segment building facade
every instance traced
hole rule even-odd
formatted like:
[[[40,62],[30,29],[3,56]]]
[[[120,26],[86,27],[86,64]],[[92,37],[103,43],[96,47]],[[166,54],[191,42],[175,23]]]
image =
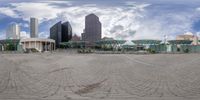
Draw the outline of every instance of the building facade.
[[[38,36],[38,19],[36,18],[30,18],[30,37],[33,38],[37,38]]]
[[[74,34],[72,37],[71,41],[81,41],[80,37],[78,35]]]
[[[9,25],[6,31],[6,39],[20,39],[20,26],[18,25],[19,24],[13,23]]]
[[[176,40],[188,40],[192,41],[192,45],[198,45],[198,36],[193,35],[191,34],[192,35],[185,34],[183,35],[178,35],[176,38]]]
[[[56,43],[56,47],[59,47],[59,43],[61,43],[62,38],[61,40],[62,34],[61,36],[62,30],[62,26],[61,28],[62,24],[61,21],[57,23],[50,28],[50,39],[54,39]]]
[[[85,19],[85,31],[86,32],[82,33],[82,39],[83,41],[87,41],[93,44],[97,41],[101,40],[101,36],[102,32],[101,27],[102,27],[101,22],[100,22],[98,17],[94,14],[90,14],[86,16]]]
[[[23,49],[26,51],[26,49],[32,49],[33,48],[39,51],[40,52],[47,51],[51,51],[55,50],[55,40],[49,39],[34,38],[29,38],[25,39],[21,39],[20,41],[20,45],[21,44]]]
[[[183,34],[185,35],[177,35],[176,40],[191,40],[192,42],[194,35],[187,35]]]
[[[71,40],[72,36],[72,28],[69,22],[66,22],[62,24],[61,20],[60,22],[57,23],[50,28],[50,39],[54,39],[56,43],[56,47],[58,48],[60,43],[63,42],[69,42],[67,41]]]
[[[69,22],[64,22],[62,25],[62,42],[67,42],[72,39],[72,28]]]
[[[85,33],[81,33],[81,40],[84,41],[86,40],[86,36]]]

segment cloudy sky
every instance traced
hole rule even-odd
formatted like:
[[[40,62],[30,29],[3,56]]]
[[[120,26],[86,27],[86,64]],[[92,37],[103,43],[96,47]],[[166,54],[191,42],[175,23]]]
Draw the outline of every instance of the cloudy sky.
[[[49,37],[49,28],[53,25],[59,21],[68,21],[71,23],[73,30],[73,34],[80,35],[84,28],[84,24],[85,16],[91,13],[98,15],[103,26],[102,31],[103,36],[110,37],[117,39],[162,39],[164,35],[167,35],[169,39],[174,39],[177,34],[183,34],[187,32],[191,32],[195,34],[199,35],[200,31],[200,0],[0,0],[0,39],[5,39],[5,31],[9,24],[14,22],[19,24],[21,27],[21,32],[22,36],[29,37],[29,21],[30,17],[34,17],[38,18],[40,23],[39,28],[39,37],[44,38]]]

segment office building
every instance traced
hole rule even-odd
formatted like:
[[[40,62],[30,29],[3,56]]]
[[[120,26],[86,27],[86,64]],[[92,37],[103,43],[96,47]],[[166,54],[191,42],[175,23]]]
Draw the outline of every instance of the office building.
[[[81,40],[83,41],[87,40],[86,39],[85,33],[81,33]]]
[[[67,42],[72,39],[72,28],[69,22],[65,22],[63,23],[62,24],[62,42]]]
[[[72,28],[69,22],[62,23],[61,21],[57,23],[50,28],[50,38],[55,40],[56,44],[56,47],[59,47],[59,44],[62,42],[69,42],[67,41],[71,40],[72,36]]]
[[[6,32],[6,39],[20,39],[20,26],[18,24],[14,23],[13,23],[9,25]]]
[[[82,39],[83,41],[87,41],[91,43],[92,44],[94,44],[96,41],[101,40],[101,33],[102,35],[101,30],[101,26],[102,28],[101,23],[102,22],[100,22],[98,17],[94,14],[90,14],[86,16],[85,19],[85,29],[84,31],[86,32],[82,33]]]
[[[30,37],[33,38],[37,38],[38,36],[38,19],[36,18],[30,18]]]

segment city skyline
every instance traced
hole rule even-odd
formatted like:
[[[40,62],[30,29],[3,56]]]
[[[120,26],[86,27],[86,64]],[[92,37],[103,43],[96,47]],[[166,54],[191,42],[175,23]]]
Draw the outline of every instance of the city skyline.
[[[102,36],[112,37],[116,39],[161,39],[165,33],[169,39],[174,39],[176,35],[182,34],[187,32],[191,32],[195,34],[199,34],[200,28],[200,20],[199,16],[200,8],[200,1],[196,0],[189,1],[177,0],[174,1],[170,0],[158,1],[160,0],[134,0],[136,1],[130,0],[113,0],[109,1],[87,0],[83,1],[79,0],[70,0],[66,1],[60,0],[46,0],[40,1],[36,0],[32,1],[28,0],[14,0],[16,1],[8,0],[1,0],[0,9],[0,39],[5,38],[5,30],[9,23],[16,22],[21,26],[21,30],[22,36],[29,34],[29,21],[30,17],[35,17],[40,20],[39,37],[49,37],[49,28],[57,22],[60,21],[69,21],[71,24],[73,29],[73,33],[80,36],[84,28],[84,19],[87,14],[93,13],[97,15],[100,19],[102,23]]]

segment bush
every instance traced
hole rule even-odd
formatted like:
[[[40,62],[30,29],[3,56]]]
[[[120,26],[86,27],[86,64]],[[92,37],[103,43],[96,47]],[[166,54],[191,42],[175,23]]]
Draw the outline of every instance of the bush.
[[[10,45],[9,43],[6,47],[6,50],[10,51],[14,51],[16,47],[15,46],[15,45],[10,43]]]
[[[37,49],[33,48],[26,48],[25,53],[34,53],[39,52]]]
[[[90,49],[88,48],[86,49],[80,49],[76,52],[81,53],[92,53],[94,52]]]
[[[180,52],[180,48],[177,48],[177,51]]]
[[[80,49],[76,52],[81,53],[84,51],[81,49]]]
[[[189,53],[189,49],[185,49],[184,52],[185,53]]]
[[[151,49],[147,49],[148,52],[152,54],[155,54],[157,52],[155,50]]]

